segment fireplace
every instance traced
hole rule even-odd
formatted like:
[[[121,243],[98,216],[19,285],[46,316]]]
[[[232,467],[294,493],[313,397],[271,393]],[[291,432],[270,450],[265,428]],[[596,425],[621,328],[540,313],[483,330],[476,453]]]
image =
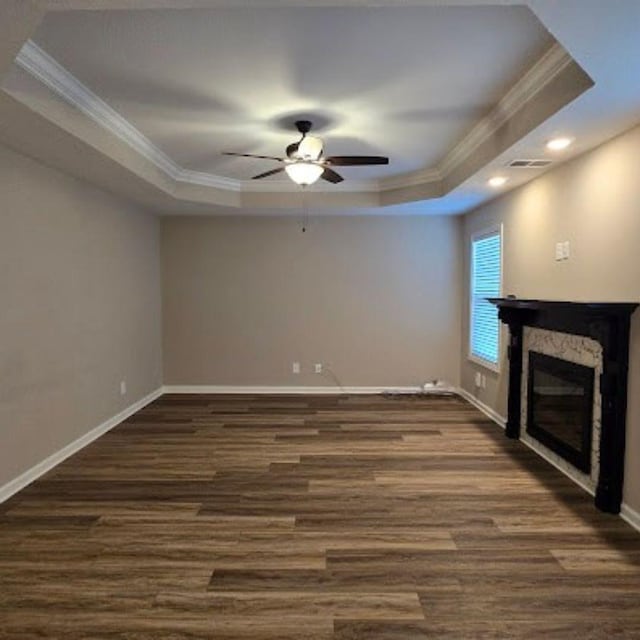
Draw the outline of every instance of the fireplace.
[[[630,318],[638,304],[633,302],[612,303],[529,300],[508,297],[489,299],[498,307],[500,320],[509,326],[509,371],[507,437],[520,438],[594,494],[596,508],[611,513],[619,513],[623,490]],[[593,413],[589,419],[588,396]],[[569,361],[569,369],[558,361]],[[580,366],[592,370],[586,373]]]
[[[594,389],[594,368],[533,351],[529,355],[529,365],[527,391],[527,415],[526,430],[531,436],[570,463],[585,474],[590,474],[591,468]]]

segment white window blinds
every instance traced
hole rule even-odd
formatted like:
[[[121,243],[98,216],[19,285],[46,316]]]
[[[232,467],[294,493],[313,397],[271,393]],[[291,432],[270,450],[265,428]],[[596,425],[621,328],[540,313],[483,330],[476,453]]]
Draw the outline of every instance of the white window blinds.
[[[494,365],[498,365],[499,353],[499,340],[500,332],[497,308],[485,299],[492,297],[499,297],[501,293],[501,233],[499,229],[488,233],[477,236],[472,240],[471,255],[471,287],[470,350],[471,356]]]

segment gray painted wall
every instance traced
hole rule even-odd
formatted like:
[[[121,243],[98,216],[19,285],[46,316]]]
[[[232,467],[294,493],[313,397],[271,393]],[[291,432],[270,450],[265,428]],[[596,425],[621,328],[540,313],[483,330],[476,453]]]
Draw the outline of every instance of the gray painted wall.
[[[451,217],[399,217],[317,216],[304,234],[299,221],[292,218],[169,218],[162,221],[165,384],[258,385],[334,385],[337,378],[343,386],[417,385],[435,377],[459,384],[461,253],[459,220]],[[310,371],[316,361],[330,367],[332,375],[317,376]],[[291,374],[292,361],[301,361],[303,374]]]
[[[1,211],[0,216],[0,292],[2,299],[0,357],[0,486],[161,385],[163,354],[165,384],[290,385],[331,385],[360,386],[415,385],[435,377],[461,384],[503,415],[506,411],[506,361],[500,375],[485,371],[488,388],[475,392],[472,379],[479,367],[467,360],[468,248],[471,233],[497,223],[505,224],[505,292],[524,297],[581,300],[640,300],[640,184],[636,177],[640,144],[640,127],[459,219],[438,217],[317,217],[304,235],[293,218],[155,218],[127,202],[46,167],[5,148],[0,148]],[[640,511],[640,329],[640,311],[633,319],[625,502]],[[570,240],[572,259],[558,263],[553,259],[556,241]],[[310,372],[314,362],[321,362],[331,371],[322,377]],[[293,360],[302,362],[302,375],[291,374]],[[129,394],[120,397],[118,386],[125,377]]]
[[[0,487],[15,477],[162,385],[159,225],[157,219],[122,200],[33,161],[4,147],[0,147],[0,294],[2,302],[0,316]],[[125,378],[129,389],[125,396],[120,396],[119,383]]]
[[[503,349],[501,374],[497,375],[470,362],[467,357],[468,333],[468,286],[470,236],[474,232],[499,223],[504,225],[504,293],[524,298],[583,301],[640,301],[640,183],[637,169],[640,158],[640,126],[591,152],[565,164],[523,187],[468,214],[464,219],[464,246],[465,270],[463,300],[463,348],[461,374],[462,386],[502,415],[506,415],[506,404],[508,363]],[[640,356],[640,310],[635,313],[632,322],[625,492],[624,501],[634,509],[640,510]],[[555,242],[567,240],[571,242],[571,258],[567,261],[555,262]],[[482,370],[487,376],[487,389],[474,390],[474,373]]]

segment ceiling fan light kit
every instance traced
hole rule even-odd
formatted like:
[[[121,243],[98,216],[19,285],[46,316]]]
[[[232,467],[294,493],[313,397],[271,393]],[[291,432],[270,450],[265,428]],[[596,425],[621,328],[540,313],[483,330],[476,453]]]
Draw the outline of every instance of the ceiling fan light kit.
[[[308,135],[312,127],[312,122],[305,120],[300,120],[295,123],[297,129],[302,136],[300,140],[287,146],[285,158],[230,152],[225,152],[224,155],[274,160],[285,165],[252,177],[253,180],[265,178],[285,171],[292,181],[301,186],[309,186],[321,178],[326,181],[335,184],[342,182],[343,178],[330,167],[335,166],[352,166],[385,165],[389,163],[389,158],[381,156],[339,156],[323,157],[323,142],[321,138]]]
[[[301,186],[308,186],[316,182],[321,177],[325,170],[322,165],[310,161],[300,160],[286,164],[285,171],[292,181]]]

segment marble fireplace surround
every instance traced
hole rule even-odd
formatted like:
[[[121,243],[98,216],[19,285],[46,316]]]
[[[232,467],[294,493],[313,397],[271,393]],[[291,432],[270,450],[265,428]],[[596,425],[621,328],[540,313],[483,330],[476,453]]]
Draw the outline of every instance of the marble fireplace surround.
[[[523,356],[522,365],[520,439],[527,443],[530,447],[551,461],[590,493],[595,493],[599,474],[600,441],[601,433],[601,395],[599,386],[603,368],[602,346],[592,338],[543,329],[525,326],[523,330]],[[594,369],[593,405],[591,457],[591,470],[589,474],[584,473],[557,453],[547,447],[527,432],[528,405],[529,356],[531,351],[540,353]]]
[[[526,432],[526,386],[528,371],[528,353],[532,350],[595,368],[592,467],[590,475],[582,473],[535,440],[533,448],[565,470],[583,487],[595,493],[595,506],[604,512],[619,513],[623,490],[630,318],[636,307],[637,303],[600,303],[517,299],[508,297],[489,300],[499,308],[499,319],[509,326],[509,382],[506,436],[515,439],[521,438],[531,445],[532,439]]]

